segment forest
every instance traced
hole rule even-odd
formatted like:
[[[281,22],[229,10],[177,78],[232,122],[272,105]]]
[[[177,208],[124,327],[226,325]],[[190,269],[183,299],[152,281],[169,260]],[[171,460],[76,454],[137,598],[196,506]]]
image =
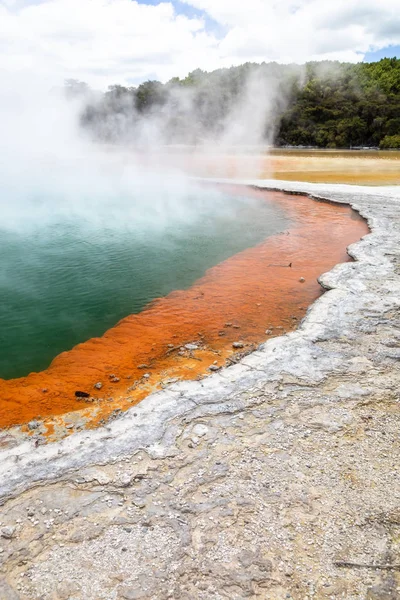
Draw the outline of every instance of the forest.
[[[107,142],[133,143],[156,138],[166,144],[196,144],[219,139],[234,143],[264,143],[280,147],[293,146],[332,148],[378,147],[382,149],[400,149],[400,58],[385,58],[378,62],[368,63],[311,62],[304,65],[281,65],[276,63],[246,64],[208,73],[200,70],[195,70],[183,79],[175,78],[164,84],[157,81],[147,81],[136,87],[110,86],[105,93],[94,93],[85,83],[69,80],[65,83],[69,97],[84,96],[85,100],[81,116],[81,124],[95,139]],[[253,135],[246,138],[228,135],[235,120]]]

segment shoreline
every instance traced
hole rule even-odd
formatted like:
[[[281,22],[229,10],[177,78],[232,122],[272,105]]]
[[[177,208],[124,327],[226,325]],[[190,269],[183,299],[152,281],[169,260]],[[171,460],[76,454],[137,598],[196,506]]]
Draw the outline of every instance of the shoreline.
[[[246,597],[280,600],[286,598],[372,598],[395,597],[400,583],[395,570],[400,488],[398,481],[398,404],[400,344],[400,190],[361,188],[252,180],[240,183],[305,193],[323,199],[349,204],[368,221],[371,232],[347,250],[356,261],[339,264],[319,278],[328,291],[315,301],[297,331],[270,340],[240,363],[199,382],[183,382],[149,397],[105,428],[77,433],[59,442],[32,450],[30,443],[0,452],[0,492],[3,504],[2,525],[14,528],[0,558],[6,573],[2,589],[21,592],[23,598],[52,597],[60,572],[76,590],[76,598],[93,599],[139,597],[159,600],[168,597],[196,599]],[[40,511],[57,510],[51,523]],[[88,568],[86,556],[97,556]]]
[[[368,231],[364,221],[357,221],[349,207],[329,207],[326,203],[317,205],[301,195],[295,199],[287,195],[229,186],[229,193],[254,195],[262,202],[274,203],[288,218],[290,224],[286,230],[271,236],[255,246],[246,249],[210,269],[187,290],[178,290],[151,303],[142,312],[124,318],[101,337],[91,339],[56,357],[48,369],[18,379],[0,380],[1,409],[0,424],[4,427],[23,423],[22,431],[41,442],[46,438],[53,441],[80,428],[89,428],[105,422],[119,410],[127,410],[154,391],[178,380],[193,380],[203,378],[211,370],[216,370],[268,339],[294,329],[305,313],[306,309],[322,292],[317,280],[318,276],[336,263],[350,260],[345,249],[350,242],[358,239]],[[76,399],[76,390],[90,396]],[[234,344],[239,345],[239,352],[234,352]]]
[[[366,240],[377,235],[377,226],[376,217],[370,214],[368,196],[363,199],[354,195],[332,191],[327,198],[317,193],[320,186],[328,190],[329,186],[298,184],[266,182],[247,180],[239,182],[228,180],[215,180],[213,183],[242,185],[269,191],[282,191],[292,194],[304,194],[315,200],[327,201],[339,204],[348,204],[366,220],[371,232],[347,249],[348,255],[356,261],[337,265],[329,272],[321,275],[318,282],[329,292],[322,295],[308,308],[307,313],[298,329],[290,333],[270,340],[263,344],[261,348],[235,366],[224,368],[221,372],[211,375],[202,381],[183,381],[172,384],[166,389],[157,392],[148,396],[137,405],[122,415],[115,421],[92,431],[88,430],[77,432],[65,440],[35,449],[35,457],[24,454],[33,444],[28,439],[23,445],[0,453],[6,459],[0,468],[1,479],[6,479],[8,457],[13,461],[18,455],[18,462],[24,457],[28,468],[39,462],[41,454],[46,460],[54,457],[59,447],[64,449],[67,454],[91,439],[109,439],[111,433],[118,437],[125,429],[127,445],[136,438],[131,430],[128,435],[127,429],[132,425],[137,432],[144,429],[146,438],[149,432],[146,426],[147,416],[158,414],[163,423],[175,416],[182,415],[194,408],[192,394],[197,392],[201,395],[218,392],[218,397],[222,397],[237,387],[237,391],[252,385],[258,378],[252,371],[252,364],[258,364],[264,356],[267,368],[271,360],[272,353],[297,343],[301,344],[305,341],[311,343],[319,337],[320,332],[333,326],[328,322],[318,321],[318,315],[326,309],[334,312],[335,294],[343,304],[342,296],[347,296],[347,300],[354,304],[353,292],[346,291],[346,275],[343,282],[343,272],[349,271],[354,264],[359,266],[364,256],[363,245],[368,250]],[[107,455],[104,446],[98,456],[94,453],[90,452],[87,458],[94,461],[103,460]],[[357,315],[357,320],[354,324],[346,323],[350,330],[356,329],[361,315]],[[71,460],[71,468],[77,468],[85,462]],[[143,435],[138,435],[137,448],[144,444]],[[120,452],[124,446],[120,437],[117,447]],[[160,431],[155,424],[155,435],[150,436],[155,439]],[[271,372],[272,381],[277,377],[274,368]],[[45,468],[39,477],[51,473]],[[0,482],[0,499],[4,493],[3,487]],[[132,416],[137,413],[138,424]],[[395,197],[396,189],[389,192]],[[373,195],[375,190],[371,190],[369,195]],[[344,289],[339,291],[344,282]],[[266,370],[264,378],[269,374]],[[338,185],[337,188],[347,187]],[[5,429],[6,434],[11,430]]]

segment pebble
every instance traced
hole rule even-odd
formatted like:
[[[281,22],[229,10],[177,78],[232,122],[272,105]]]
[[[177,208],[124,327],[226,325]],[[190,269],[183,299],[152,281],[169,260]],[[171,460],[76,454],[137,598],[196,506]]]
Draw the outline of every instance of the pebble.
[[[12,539],[14,536],[16,529],[15,527],[11,526],[6,526],[0,529],[0,536],[6,539]]]
[[[189,344],[191,343],[184,345],[185,349],[186,349],[190,351],[194,351],[198,349],[199,348],[198,345],[194,344]]]
[[[132,479],[130,475],[126,473],[126,474],[121,475],[119,479],[119,483],[121,486],[122,487],[129,487]]]
[[[140,499],[133,499],[132,502],[132,504],[138,508],[142,509],[145,508],[146,504],[146,503],[144,500]]]
[[[40,427],[40,422],[36,420],[33,420],[29,422],[28,425],[29,430],[35,430]]]
[[[206,425],[199,423],[194,426],[192,431],[196,436],[201,437],[205,436],[208,433],[209,429]]]
[[[235,342],[232,344],[233,348],[238,349],[244,348],[244,343],[240,342]]]
[[[75,397],[80,398],[90,398],[90,394],[86,393],[88,392],[81,391],[77,390],[79,391],[75,391]]]
[[[299,280],[300,283],[304,283],[306,281],[304,277],[301,277]]]
[[[102,389],[103,385],[101,382],[97,382],[94,386],[94,388],[99,390]]]

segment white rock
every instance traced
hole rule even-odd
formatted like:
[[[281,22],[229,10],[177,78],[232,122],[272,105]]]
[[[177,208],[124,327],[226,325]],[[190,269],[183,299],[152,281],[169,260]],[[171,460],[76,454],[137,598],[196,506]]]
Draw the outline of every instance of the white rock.
[[[199,423],[194,426],[192,431],[196,436],[201,437],[205,436],[208,432],[209,430],[207,426],[203,424]]]
[[[11,526],[7,526],[0,529],[0,536],[6,539],[10,539],[14,536],[16,529],[15,527]]]

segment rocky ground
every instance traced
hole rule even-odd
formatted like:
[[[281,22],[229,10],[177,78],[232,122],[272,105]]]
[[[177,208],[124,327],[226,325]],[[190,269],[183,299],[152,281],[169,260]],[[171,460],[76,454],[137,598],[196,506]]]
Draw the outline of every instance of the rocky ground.
[[[28,442],[9,446],[0,453],[0,490],[3,501],[0,517],[0,600],[135,600],[306,599],[389,600],[400,598],[400,522],[399,443],[400,397],[400,190],[368,190],[295,184],[297,189],[351,204],[367,218],[373,232],[348,250],[357,262],[339,265],[320,279],[329,291],[316,302],[297,331],[271,340],[241,362],[200,382],[178,383],[149,398],[103,429],[75,434],[59,443],[35,448]]]

